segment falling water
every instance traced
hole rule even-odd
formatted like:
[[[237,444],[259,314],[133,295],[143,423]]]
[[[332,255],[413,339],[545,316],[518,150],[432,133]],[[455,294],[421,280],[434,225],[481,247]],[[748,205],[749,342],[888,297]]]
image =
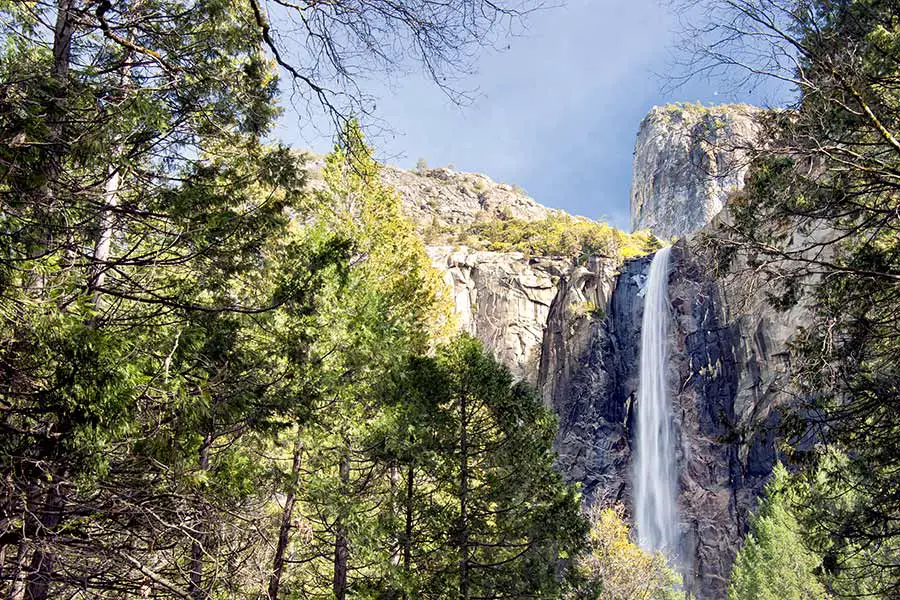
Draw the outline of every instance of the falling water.
[[[669,322],[668,279],[670,246],[658,250],[652,261],[646,286],[641,336],[640,378],[637,404],[636,452],[634,466],[634,499],[635,518],[639,542],[645,550],[663,551],[672,556],[677,552],[678,526],[676,507],[677,489],[677,471],[674,456],[674,441],[666,373],[668,360],[667,337]]]

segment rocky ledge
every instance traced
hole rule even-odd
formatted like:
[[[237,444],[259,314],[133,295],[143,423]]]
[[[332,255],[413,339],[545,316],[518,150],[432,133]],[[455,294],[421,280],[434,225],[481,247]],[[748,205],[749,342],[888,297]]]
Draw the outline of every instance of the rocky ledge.
[[[495,182],[484,174],[460,172],[448,168],[423,169],[416,171],[410,171],[386,165],[382,172],[382,179],[399,192],[403,200],[405,213],[421,228],[432,226],[454,226],[470,224],[486,219],[517,219],[527,221],[540,220],[554,214],[565,214],[561,211],[545,207],[537,202],[516,186]]]

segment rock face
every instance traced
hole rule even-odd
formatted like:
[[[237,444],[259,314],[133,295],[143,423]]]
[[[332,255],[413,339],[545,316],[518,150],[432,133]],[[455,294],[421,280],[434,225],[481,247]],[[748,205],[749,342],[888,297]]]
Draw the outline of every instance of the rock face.
[[[635,147],[630,204],[632,230],[646,229],[663,238],[682,237],[703,227],[722,209],[729,193],[742,186],[752,149],[759,144],[760,128],[756,118],[762,113],[760,109],[744,105],[727,105],[712,107],[684,104],[653,108],[641,123]]]
[[[561,383],[556,393],[556,408],[561,420],[556,442],[559,468],[569,481],[581,483],[586,503],[611,504],[630,500],[631,481],[630,472],[631,425],[629,421],[637,383],[642,302],[641,296],[651,257],[644,257],[625,264],[616,280],[604,319],[590,322],[587,345],[577,361],[578,369],[568,381]]]
[[[741,185],[750,143],[758,134],[751,107],[681,107],[652,110],[642,124],[636,150],[632,205],[633,224],[664,236],[686,236],[673,249],[668,287],[673,319],[669,368],[679,470],[680,559],[686,588],[698,599],[724,599],[731,565],[747,528],[748,518],[777,458],[776,429],[780,419],[779,406],[789,401],[788,342],[806,316],[804,307],[777,314],[766,303],[766,290],[754,287],[739,258],[727,272],[714,275],[709,269],[714,262],[705,245],[703,228],[719,212],[730,189]],[[632,502],[631,467],[644,289],[651,256],[619,264],[610,258],[527,257],[521,253],[476,251],[465,247],[433,246],[427,250],[452,291],[459,327],[479,338],[517,377],[536,385],[545,401],[560,416],[557,465],[568,481],[580,483],[586,503]],[[435,223],[462,226],[487,218],[542,219],[554,213],[516,190],[478,175],[436,169],[417,174],[389,168],[384,177],[402,193],[405,208],[423,230]]]
[[[471,250],[465,247],[456,249],[446,246],[432,246],[427,249],[432,261],[442,272],[452,294],[455,312],[459,328],[480,339],[516,377],[536,384],[544,330],[553,300],[557,293],[559,279],[567,267],[566,261],[541,258],[526,260],[522,253],[503,253]]]
[[[724,599],[731,565],[747,527],[747,520],[777,459],[775,429],[779,420],[778,406],[790,401],[786,343],[804,318],[803,309],[773,315],[765,303],[764,290],[748,289],[739,271],[721,281],[712,277],[705,267],[712,261],[691,237],[673,248],[669,287],[673,324],[670,339],[669,379],[672,383],[672,405],[676,436],[676,456],[679,467],[679,509],[682,543],[681,565],[687,589],[699,599]],[[577,371],[564,388],[556,391],[561,422],[557,442],[559,467],[570,481],[582,483],[587,502],[631,504],[631,470],[644,287],[651,257],[644,257],[627,263],[620,272],[604,321],[591,323],[589,339]]]
[[[591,256],[586,265],[570,267],[559,282],[556,295],[550,307],[541,347],[541,359],[537,375],[537,385],[546,403],[560,415],[568,403],[567,389],[570,381],[582,371],[585,353],[591,341],[593,330],[602,322],[614,288],[619,266],[616,261],[599,256]]]
[[[766,301],[766,289],[746,286],[751,277],[740,260],[731,264],[729,271],[714,279],[708,266],[713,262],[701,243],[702,235],[677,244],[669,293],[677,326],[672,333],[672,368],[677,370],[679,385],[672,402],[681,428],[681,490],[682,526],[689,557],[694,558],[692,587],[700,598],[725,598],[727,580],[735,554],[746,531],[749,516],[778,458],[777,431],[781,414],[780,409],[792,401],[788,345],[800,325],[808,319],[807,309],[801,305],[787,312],[776,312]]]
[[[564,385],[575,370],[575,363],[586,340],[586,329],[598,306],[605,306],[615,275],[614,261],[595,256],[581,267],[569,259],[544,257],[527,258],[519,252],[507,253],[471,250],[465,247],[431,246],[427,250],[434,264],[443,274],[454,301],[454,310],[459,328],[478,338],[516,377],[538,387],[548,405],[554,405],[558,398],[557,389]]]
[[[669,293],[675,325],[670,342],[670,368],[675,374],[676,386],[673,390],[672,403],[679,442],[676,452],[680,468],[679,485],[679,504],[687,585],[700,598],[724,598],[732,562],[744,532],[746,519],[761,489],[762,481],[747,476],[747,466],[738,460],[741,442],[737,433],[734,406],[738,383],[742,369],[739,360],[742,337],[739,325],[728,320],[716,281],[709,278],[685,244],[679,244],[674,251]],[[769,473],[775,463],[770,461],[763,468]]]
[[[519,187],[494,181],[484,174],[461,172],[446,167],[412,171],[389,165],[382,165],[381,178],[384,183],[392,187],[400,194],[406,216],[412,220],[422,232],[434,225],[469,225],[485,219],[511,218],[529,221],[541,220],[552,215],[564,215],[563,211],[546,207],[538,203]],[[318,189],[325,185],[322,174],[325,163],[324,156],[306,153],[306,169],[309,187]]]
[[[397,190],[402,197],[406,214],[421,227],[433,225],[462,225],[474,223],[482,219],[513,218],[529,221],[540,220],[553,214],[562,214],[562,211],[548,208],[538,203],[519,188],[503,183],[496,183],[488,177],[481,174],[460,172],[447,168],[427,169],[417,172],[386,166],[382,170],[382,179]]]

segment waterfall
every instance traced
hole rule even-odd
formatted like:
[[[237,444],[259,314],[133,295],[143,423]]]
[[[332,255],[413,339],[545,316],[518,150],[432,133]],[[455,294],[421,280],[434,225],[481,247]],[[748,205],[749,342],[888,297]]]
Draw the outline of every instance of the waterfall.
[[[669,258],[671,247],[659,249],[652,261],[645,291],[640,350],[640,374],[636,412],[636,448],[634,462],[634,513],[639,543],[642,548],[652,551],[663,551],[673,558],[678,550],[678,533],[677,504],[678,476],[675,461],[673,427],[667,382],[669,311],[668,288]]]

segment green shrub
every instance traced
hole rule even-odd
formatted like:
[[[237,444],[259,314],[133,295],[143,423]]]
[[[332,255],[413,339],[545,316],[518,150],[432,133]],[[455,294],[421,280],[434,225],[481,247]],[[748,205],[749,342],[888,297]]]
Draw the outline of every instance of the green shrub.
[[[588,314],[593,320],[602,320],[605,316],[605,310],[592,301],[586,299],[586,301],[574,303],[570,305],[568,310],[570,318],[575,319]]]
[[[465,231],[481,243],[480,248],[501,252],[519,251],[531,256],[555,256],[576,257],[584,264],[590,255],[599,255],[623,260],[652,252],[661,247],[661,241],[647,231],[628,234],[605,223],[571,217],[567,215],[552,215],[542,220],[530,221],[509,218],[499,219],[493,218],[480,220]]]

